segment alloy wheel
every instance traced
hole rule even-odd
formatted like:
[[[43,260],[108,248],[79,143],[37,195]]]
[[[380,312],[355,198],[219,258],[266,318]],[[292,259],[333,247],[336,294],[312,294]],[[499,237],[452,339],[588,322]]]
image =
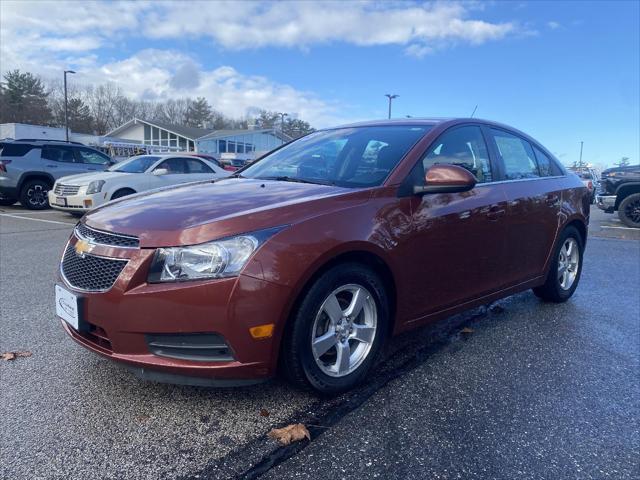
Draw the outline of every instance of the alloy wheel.
[[[575,238],[569,237],[564,242],[559,252],[558,267],[558,278],[560,286],[563,290],[569,290],[572,286],[578,274],[580,255],[578,243]]]
[[[343,377],[355,371],[364,361],[368,356],[376,336],[377,322],[377,307],[373,295],[363,286],[356,284],[346,284],[333,291],[324,301],[316,315],[312,331],[311,345],[314,359],[323,373],[333,377]]]
[[[43,185],[38,184],[34,184],[28,189],[27,193],[27,197],[30,204],[35,207],[39,207],[43,206],[47,204],[47,198],[48,190],[43,187]]]
[[[624,212],[625,216],[631,220],[634,224],[640,224],[640,197],[638,199],[630,202],[625,205]]]

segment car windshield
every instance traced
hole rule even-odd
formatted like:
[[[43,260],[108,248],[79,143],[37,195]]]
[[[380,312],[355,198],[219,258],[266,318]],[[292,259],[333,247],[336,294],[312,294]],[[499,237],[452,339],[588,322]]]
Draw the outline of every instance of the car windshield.
[[[268,179],[335,185],[345,187],[368,187],[380,185],[411,147],[430,130],[431,126],[425,125],[400,125],[396,126],[378,126],[345,128],[315,132],[291,143],[268,155],[239,173],[244,178]]]
[[[114,165],[107,170],[115,172],[132,173],[143,173],[157,161],[162,157],[158,156],[145,155],[141,156],[133,157],[115,165]]]

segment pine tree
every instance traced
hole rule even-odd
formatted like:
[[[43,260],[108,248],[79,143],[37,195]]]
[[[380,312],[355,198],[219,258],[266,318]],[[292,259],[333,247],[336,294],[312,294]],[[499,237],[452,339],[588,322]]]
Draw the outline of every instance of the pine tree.
[[[47,102],[48,93],[40,79],[28,72],[22,73],[18,70],[7,72],[4,76],[4,82],[0,82],[0,123],[6,123],[10,122],[43,125],[49,125],[52,121],[52,114]]]
[[[187,109],[185,122],[188,127],[206,128],[209,123],[212,119],[212,110],[206,99],[203,97],[198,97]]]

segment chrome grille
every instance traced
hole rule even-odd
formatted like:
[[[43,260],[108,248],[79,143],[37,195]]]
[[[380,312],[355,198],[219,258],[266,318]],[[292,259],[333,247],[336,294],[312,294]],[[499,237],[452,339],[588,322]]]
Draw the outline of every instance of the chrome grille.
[[[61,267],[62,273],[66,281],[73,287],[81,290],[90,291],[105,291],[111,288],[127,263],[127,260],[114,259],[95,256],[90,254],[78,255],[73,246],[69,244],[64,254]]]
[[[61,184],[57,184],[55,185],[54,194],[57,195],[64,196],[75,195],[77,194],[80,188],[80,186],[68,185]]]
[[[139,241],[137,237],[101,231],[89,227],[83,223],[79,223],[74,230],[76,237],[85,240],[93,242],[91,243],[128,248],[135,248],[139,247]]]

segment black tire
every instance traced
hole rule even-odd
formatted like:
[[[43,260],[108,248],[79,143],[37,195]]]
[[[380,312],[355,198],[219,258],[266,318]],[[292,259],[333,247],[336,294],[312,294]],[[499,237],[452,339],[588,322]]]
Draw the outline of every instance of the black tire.
[[[4,197],[1,197],[0,200],[0,206],[10,206],[16,203],[17,199]]]
[[[120,198],[131,195],[135,193],[137,193],[133,190],[128,188],[124,188],[119,190],[118,190],[111,196],[111,200],[119,199]]]
[[[554,251],[553,257],[545,283],[541,286],[533,288],[534,294],[543,300],[551,302],[560,303],[567,301],[574,293],[578,285],[582,271],[584,247],[584,241],[579,231],[574,226],[569,226],[564,229],[560,236]],[[573,239],[577,242],[579,256],[575,278],[569,288],[563,288],[558,274],[561,257],[561,251],[569,239]]]
[[[305,389],[311,389],[325,395],[334,395],[349,390],[364,380],[379,355],[389,330],[389,303],[383,282],[373,271],[358,263],[344,263],[331,268],[319,277],[307,291],[295,312],[285,334],[280,357],[282,368],[288,380]],[[326,299],[338,288],[354,284],[364,287],[374,297],[377,322],[374,336],[367,354],[358,366],[352,372],[340,377],[331,376],[322,371],[315,359],[311,344],[313,336],[312,331],[316,317]]]
[[[20,193],[20,203],[26,208],[32,210],[42,210],[50,208],[48,201],[47,193],[51,189],[51,185],[47,180],[41,179],[34,179],[32,180],[27,180],[22,187]]]
[[[618,208],[618,215],[621,221],[627,226],[631,228],[640,228],[640,193],[636,193],[630,195],[623,199]]]

